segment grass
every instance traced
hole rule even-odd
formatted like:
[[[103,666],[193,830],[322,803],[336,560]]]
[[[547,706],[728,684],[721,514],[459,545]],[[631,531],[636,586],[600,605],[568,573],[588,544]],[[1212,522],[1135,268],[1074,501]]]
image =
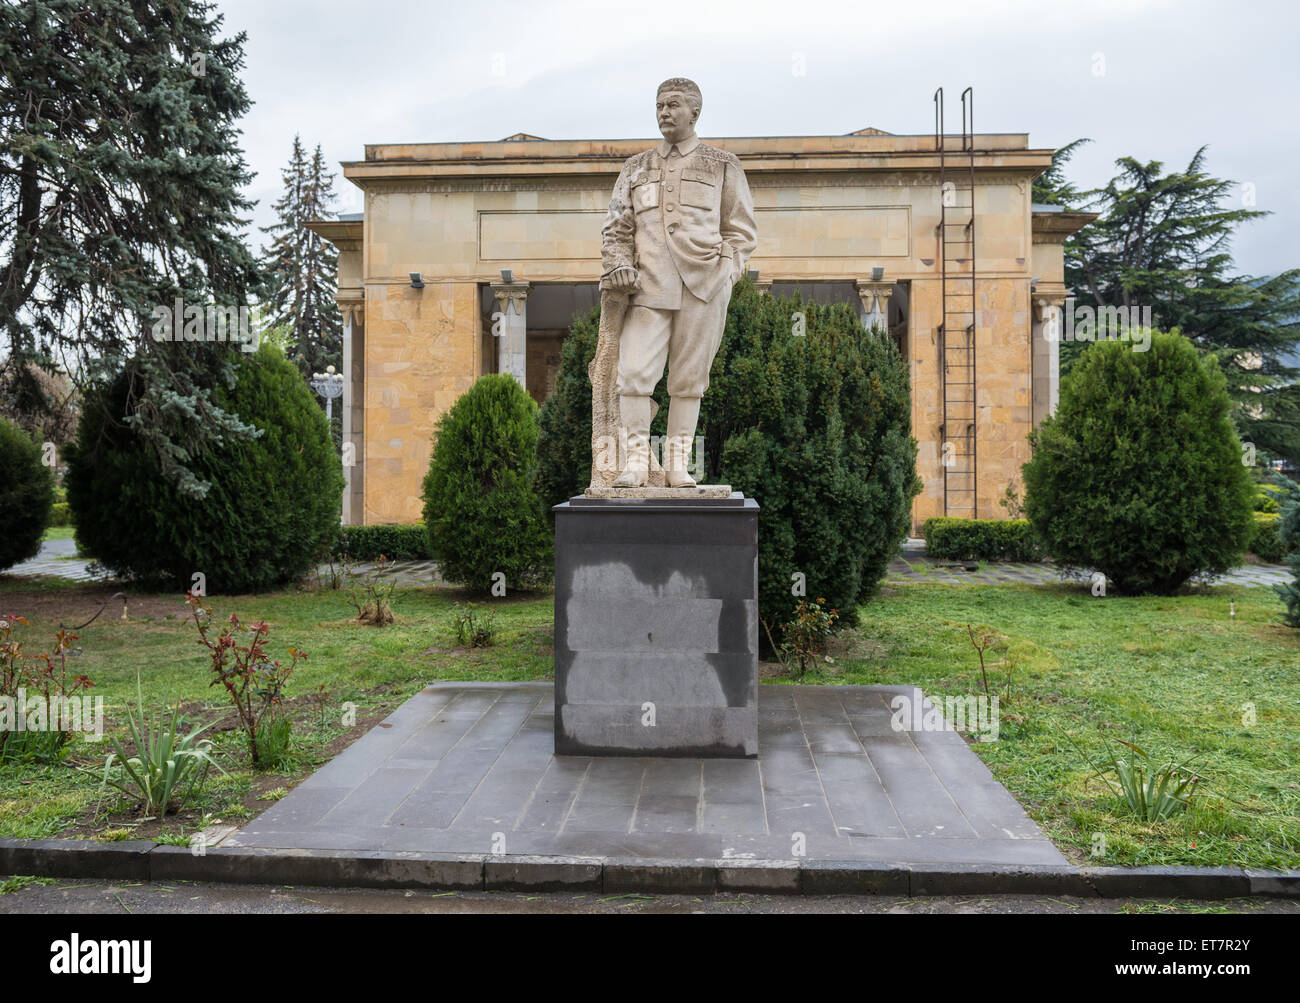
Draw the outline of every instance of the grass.
[[[64,766],[0,766],[0,836],[100,835],[108,828],[136,825],[142,836],[166,833],[208,814],[235,825],[269,806],[261,794],[293,786],[426,684],[440,679],[513,681],[551,678],[551,626],[550,596],[496,601],[497,647],[470,651],[458,648],[454,634],[455,600],[465,598],[450,590],[408,589],[396,593],[397,624],[380,629],[359,624],[341,591],[288,590],[264,595],[209,599],[219,621],[235,611],[245,623],[263,619],[270,623],[269,654],[283,659],[289,645],[308,652],[288,684],[294,726],[291,763],[276,774],[252,769],[241,733],[228,727],[234,720],[223,690],[210,687],[206,656],[181,595],[129,595],[127,621],[122,621],[120,600],[105,602],[116,587],[75,584],[56,579],[22,580],[0,576],[0,612],[26,616],[32,625],[21,633],[27,653],[44,651],[61,622],[76,628],[104,608],[94,622],[76,631],[82,655],[69,663],[70,671],[88,675],[96,684],[89,694],[104,698],[105,727],[124,735],[127,702],[133,700],[138,671],[146,708],[180,700],[190,725],[232,717],[212,734],[218,759],[233,776],[211,773],[200,800],[188,811],[156,823],[133,819],[118,809],[111,791],[103,802],[99,780]],[[101,771],[109,744],[75,736],[69,762]],[[355,725],[344,724],[345,705],[355,705]]]
[[[835,640],[834,663],[814,666],[800,682],[826,684],[916,684],[933,696],[981,693],[980,667],[965,626],[991,628],[1007,638],[1006,651],[990,656],[989,683],[1000,697],[1000,738],[971,746],[1062,850],[1079,862],[1131,865],[1173,864],[1298,867],[1300,858],[1300,632],[1281,625],[1281,606],[1269,588],[1219,587],[1172,598],[1093,598],[1085,586],[910,584],[889,589],[863,608],[860,624]],[[66,767],[0,767],[0,836],[86,835],[113,838],[122,829],[159,838],[193,830],[201,817],[234,825],[252,817],[427,683],[437,680],[546,680],[552,673],[552,602],[549,594],[492,601],[498,637],[492,648],[464,649],[455,640],[456,591],[407,588],[396,593],[397,624],[379,629],[357,624],[341,592],[301,590],[211,600],[216,615],[268,620],[274,657],[293,644],[309,653],[290,682],[295,723],[294,762],[276,775],[252,770],[238,732],[216,730],[217,754],[232,776],[213,775],[192,811],[149,824],[98,802],[99,783]],[[191,721],[208,721],[226,712],[223,694],[208,688],[205,658],[180,596],[131,596],[127,623],[115,601],[79,635],[83,652],[75,667],[93,678],[110,726],[120,726],[139,670],[147,705],[180,698]],[[1206,779],[1199,805],[1162,823],[1139,822],[1092,772],[1079,748],[1100,765],[1106,737],[1135,741],[1157,758],[1192,759]],[[0,610],[29,616],[28,651],[40,650],[61,620],[73,627],[89,618],[112,591],[105,587],[0,578]],[[77,738],[72,756],[88,766],[102,765],[105,748]],[[344,702],[356,703],[357,724],[349,728],[342,720]],[[1243,719],[1252,704],[1254,724]]]
[[[860,626],[843,639],[847,652],[801,680],[809,683],[920,685],[927,694],[957,696],[982,692],[978,660],[965,626],[989,627],[1008,637],[1007,651],[989,669],[991,689],[1000,695],[1000,740],[971,746],[1063,851],[1080,861],[1130,865],[1178,864],[1295,867],[1300,864],[1300,634],[1282,625],[1278,600],[1268,588],[1220,587],[1173,598],[1093,598],[1086,587],[1005,585],[953,587],[919,584],[896,588],[864,608]],[[1080,749],[1101,767],[1107,737],[1136,742],[1159,760],[1189,758],[1206,779],[1200,805],[1161,824],[1140,822],[1086,764]]]

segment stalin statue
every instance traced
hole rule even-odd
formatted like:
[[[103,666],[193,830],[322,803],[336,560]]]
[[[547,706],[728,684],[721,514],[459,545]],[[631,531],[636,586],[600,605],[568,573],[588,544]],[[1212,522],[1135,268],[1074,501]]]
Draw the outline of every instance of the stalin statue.
[[[670,402],[663,456],[664,477],[669,488],[694,488],[688,466],[703,394],[707,390],[711,365],[719,347],[733,285],[742,274],[757,243],[752,197],[737,156],[701,142],[695,131],[703,100],[698,85],[686,78],[672,78],[659,85],[656,101],[657,120],[664,142],[625,161],[614,189],[602,235],[602,288],[628,295],[627,307],[618,341],[617,384],[621,429],[626,436],[626,460],[612,488],[645,487],[651,466],[649,429],[655,408],[651,396],[667,365]]]

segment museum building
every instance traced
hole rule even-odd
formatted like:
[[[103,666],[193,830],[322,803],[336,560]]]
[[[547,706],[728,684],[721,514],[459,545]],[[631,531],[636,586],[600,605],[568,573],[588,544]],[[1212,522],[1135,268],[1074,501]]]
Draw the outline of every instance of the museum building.
[[[1030,147],[1027,134],[896,135],[865,129],[841,136],[702,138],[740,158],[753,196],[759,243],[747,267],[761,289],[781,296],[800,289],[807,300],[854,303],[865,323],[883,325],[908,361],[912,387],[912,425],[924,487],[913,503],[913,534],[929,516],[1006,517],[999,501],[1029,456],[1028,432],[1057,405],[1059,312],[1068,293],[1063,280],[1063,242],[1096,216],[1031,203],[1032,181],[1051,164],[1053,150]],[[410,523],[422,517],[421,489],[437,420],[482,374],[513,373],[540,404],[554,386],[562,342],[573,318],[598,304],[602,223],[623,160],[656,144],[659,139],[550,140],[519,133],[497,142],[367,145],[363,160],[343,164],[344,177],[364,192],[364,212],[309,225],[339,248],[338,301],[344,320],[342,426],[347,459],[343,519],[346,524]]]

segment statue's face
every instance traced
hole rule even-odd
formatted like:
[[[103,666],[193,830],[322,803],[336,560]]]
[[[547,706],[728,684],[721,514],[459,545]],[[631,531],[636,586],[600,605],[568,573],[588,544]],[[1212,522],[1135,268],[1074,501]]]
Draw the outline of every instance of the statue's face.
[[[688,136],[691,132],[698,113],[692,108],[683,92],[674,90],[666,90],[657,95],[656,108],[659,127],[664,138],[672,144]]]

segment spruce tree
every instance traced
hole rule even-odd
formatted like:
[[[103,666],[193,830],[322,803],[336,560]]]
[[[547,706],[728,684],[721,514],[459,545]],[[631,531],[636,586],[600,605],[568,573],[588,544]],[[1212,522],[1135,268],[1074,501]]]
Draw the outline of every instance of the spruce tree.
[[[337,249],[306,227],[307,222],[328,218],[334,198],[333,177],[326,167],[319,144],[309,160],[296,134],[288,167],[282,170],[284,192],[274,205],[278,222],[262,230],[273,237],[270,247],[264,250],[264,262],[272,281],[269,324],[288,328],[287,354],[306,378],[328,366],[342,367],[342,318],[334,298],[337,287]]]
[[[54,371],[63,363],[80,386],[119,371],[128,358],[141,377],[122,414],[110,416],[132,429],[139,445],[157,457],[160,473],[190,497],[203,497],[210,484],[195,474],[194,457],[223,442],[248,440],[256,431],[211,399],[214,386],[233,384],[235,349],[227,342],[154,340],[153,319],[158,308],[219,305],[248,306],[261,291],[261,271],[239,233],[252,206],[239,192],[252,179],[240,150],[237,123],[251,105],[240,79],[245,34],[222,38],[222,17],[212,4],[193,0],[32,0],[0,6],[0,332],[11,356],[1,391],[25,414],[47,406],[32,370]]]

